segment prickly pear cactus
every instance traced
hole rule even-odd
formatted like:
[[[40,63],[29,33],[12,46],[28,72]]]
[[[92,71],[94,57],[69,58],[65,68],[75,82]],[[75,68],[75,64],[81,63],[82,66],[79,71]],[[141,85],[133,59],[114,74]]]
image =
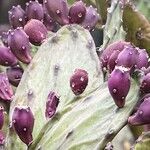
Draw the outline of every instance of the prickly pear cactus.
[[[124,108],[120,109],[115,105],[107,87],[107,83],[103,83],[103,76],[93,40],[89,32],[78,25],[70,25],[62,27],[57,33],[52,35],[41,45],[38,51],[24,73],[16,92],[14,100],[11,104],[10,113],[10,120],[11,120],[13,111],[16,106],[29,106],[33,112],[35,120],[33,132],[33,143],[27,148],[30,150],[38,149],[47,150],[53,150],[57,149],[64,150],[79,150],[104,149],[107,143],[113,139],[115,135],[119,132],[126,123],[129,116],[137,102],[138,98],[138,91],[139,89],[136,82],[132,81],[131,87],[128,95],[126,99],[126,104]],[[70,87],[70,78],[75,69],[85,69],[88,73],[88,85],[83,93],[79,96],[75,96]],[[50,91],[54,91],[58,93],[60,101],[55,115],[50,119],[46,119],[45,114],[47,97]],[[6,145],[7,149],[15,149],[22,150],[26,148],[26,147],[17,136],[10,128]]]
[[[131,41],[133,43],[137,46],[141,48],[147,49],[148,53],[150,50],[150,24],[149,22],[144,15],[143,15],[135,8],[136,7],[130,4],[127,4],[124,9],[123,16],[123,25],[124,29],[127,33],[126,35],[126,39],[127,41]]]

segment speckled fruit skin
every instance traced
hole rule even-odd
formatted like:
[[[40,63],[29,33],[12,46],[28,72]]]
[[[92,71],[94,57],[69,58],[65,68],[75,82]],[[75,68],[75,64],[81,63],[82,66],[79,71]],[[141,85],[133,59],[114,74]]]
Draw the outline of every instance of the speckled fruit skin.
[[[45,7],[46,7],[48,13],[52,18],[53,16],[54,21],[58,22],[60,25],[70,24],[69,23],[69,19],[68,14],[69,16],[69,10],[68,5],[66,0],[44,0],[43,2]]]
[[[90,6],[86,8],[86,14],[84,19],[82,23],[81,22],[81,26],[82,26],[87,29],[90,30],[92,30],[95,26],[100,18],[100,16],[97,12],[97,10],[92,6]]]
[[[12,101],[13,94],[13,90],[10,84],[7,76],[6,73],[0,73],[0,98],[6,101]]]
[[[28,63],[26,64],[30,63],[31,59],[32,59],[31,56],[30,51],[31,47],[29,41],[29,39],[27,35],[22,28],[19,28],[15,29],[13,32],[12,30],[8,37],[8,44],[12,52],[18,59],[24,63]]]
[[[75,95],[79,95],[83,93],[85,89],[88,84],[88,74],[85,70],[81,69],[77,69],[73,72],[75,73],[71,76],[70,81],[70,86],[72,90]]]
[[[124,70],[124,68],[122,69],[123,68],[119,69],[121,68],[115,68],[108,79],[108,85],[109,91],[114,100],[115,104],[120,108],[124,107],[125,103],[125,100],[130,88],[130,76],[129,72]]]
[[[59,97],[55,92],[51,91],[50,92],[47,99],[46,106],[45,115],[48,120],[50,117],[51,119],[52,115],[53,117],[56,112],[57,107],[59,103]]]
[[[14,29],[18,27],[23,27],[26,23],[26,19],[25,12],[21,7],[20,5],[16,6],[17,7],[13,6],[11,10],[8,12],[9,16],[9,20],[10,24]]]
[[[116,42],[115,42],[107,46],[107,48],[105,49],[100,57],[101,64],[102,68],[107,68],[109,59],[113,52],[119,50],[120,52],[125,48],[123,47],[128,46],[131,44],[128,42],[122,41],[118,41]]]
[[[9,48],[4,46],[0,46],[0,65],[5,66],[13,66],[17,64],[18,62],[17,58],[16,58]]]
[[[17,134],[22,141],[27,145],[28,145],[32,142],[33,138],[32,139],[32,134],[34,123],[34,117],[32,113],[30,108],[28,107],[15,107],[12,118],[12,124]]]
[[[24,30],[25,32],[29,37],[30,42],[35,45],[41,45],[41,44],[47,37],[48,32],[47,29],[44,24],[40,21],[35,19],[31,19],[24,27]]]
[[[150,97],[146,98],[144,100],[140,105],[138,109],[135,114],[134,114],[128,118],[128,122],[132,125],[139,125],[150,124],[150,110],[149,112],[150,108],[149,110],[150,106]]]
[[[42,21],[44,17],[44,11],[42,5],[37,1],[29,1],[29,3],[26,3],[26,10],[25,10],[28,22],[30,19],[36,19]]]
[[[145,75],[144,75],[141,80],[140,89],[142,93],[150,93],[150,73],[149,73]]]
[[[18,66],[13,66],[15,67],[10,67],[6,69],[6,71],[9,81],[12,85],[17,87],[20,82],[23,72],[24,72],[22,68]]]
[[[69,12],[69,19],[70,23],[75,23],[79,24],[82,23],[83,19],[84,20],[86,13],[86,9],[85,5],[82,1],[78,1],[76,2],[70,7]]]

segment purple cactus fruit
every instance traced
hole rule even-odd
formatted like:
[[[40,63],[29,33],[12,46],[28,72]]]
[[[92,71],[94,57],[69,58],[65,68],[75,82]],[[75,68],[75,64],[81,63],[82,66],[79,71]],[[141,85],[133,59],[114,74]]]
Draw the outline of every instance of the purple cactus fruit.
[[[132,125],[139,125],[150,124],[150,97],[148,98],[147,98],[142,102],[137,111],[137,112],[128,118],[128,122]]]
[[[88,84],[88,75],[87,71],[86,71],[82,69],[77,69],[73,72],[75,73],[71,76],[70,81],[70,86],[72,90],[75,95],[79,95],[83,93],[86,88]]]
[[[1,105],[0,107],[0,131],[2,129],[4,122],[4,109]]]
[[[102,64],[102,68],[107,68],[108,62],[110,57],[114,51],[119,50],[120,52],[125,48],[123,47],[128,46],[131,44],[128,42],[122,41],[119,41],[115,42],[111,44],[105,49],[100,57],[100,60]]]
[[[1,132],[0,130],[0,145],[4,145],[5,143],[6,136],[5,135],[2,130]]]
[[[36,0],[34,1],[29,1],[29,3],[26,3],[26,15],[28,20],[32,19],[36,19],[42,21],[44,17],[44,11],[42,5]]]
[[[19,4],[17,7],[13,6],[11,10],[7,13],[9,13],[9,20],[10,24],[13,28],[22,27],[26,24],[25,12],[24,11]]]
[[[117,50],[113,52],[109,59],[108,64],[108,68],[110,73],[113,71],[116,65],[116,61],[120,52],[121,51]]]
[[[21,61],[24,63],[28,63],[26,64],[30,63],[31,59],[32,59],[30,54],[30,50],[31,46],[30,47],[29,39],[27,35],[22,28],[18,28],[16,29],[9,34],[8,39],[8,45],[9,45],[11,50],[16,57]]]
[[[31,144],[32,140],[33,140],[32,135],[33,128],[34,124],[34,117],[32,112],[30,108],[31,107],[15,107],[12,117],[12,124],[17,134],[22,141],[27,145]]]
[[[17,87],[21,79],[23,73],[23,69],[22,68],[18,66],[13,66],[15,67],[10,67],[6,69],[6,71],[9,81],[12,85]]]
[[[56,22],[51,18],[53,17],[50,17],[50,15],[46,13],[44,15],[44,22],[43,23],[46,27],[48,31],[55,31],[56,26],[57,26]]]
[[[97,12],[96,8],[92,7],[94,6],[90,6],[86,8],[86,14],[84,19],[82,23],[81,24],[83,27],[89,30],[92,30],[95,26],[100,18],[100,16]]]
[[[125,103],[125,100],[130,88],[130,75],[128,71],[127,72],[126,68],[119,66],[121,67],[115,67],[115,68],[112,73],[111,73],[109,78],[108,81],[108,85],[109,91],[114,100],[115,104],[120,108],[124,107]]]
[[[47,29],[44,24],[40,21],[35,19],[31,19],[24,27],[24,30],[29,37],[30,42],[35,45],[40,45],[44,40],[45,39],[46,39],[48,33]]]
[[[0,97],[1,99],[11,101],[13,96],[13,90],[9,82],[7,75],[4,73],[0,73]]]
[[[123,66],[127,68],[131,69],[135,66],[138,54],[138,52],[135,48],[131,46],[128,46],[126,47],[120,52],[116,61],[117,61],[117,64],[115,65],[119,66]]]
[[[70,23],[75,23],[79,24],[82,23],[83,19],[84,20],[86,13],[86,8],[84,3],[81,1],[82,0],[76,2],[70,7],[69,12],[69,19]]]
[[[46,109],[45,114],[46,118],[50,118],[55,114],[57,106],[58,106],[59,102],[59,97],[55,92],[51,91],[50,92],[48,96],[48,98],[46,104]]]
[[[68,14],[69,16],[69,10],[67,2],[67,0],[44,0],[44,4],[46,8],[48,13],[54,20],[55,21],[59,23],[61,25],[69,24],[69,19]]]
[[[150,93],[150,73],[146,74],[146,75],[142,77],[141,82],[140,89],[142,93]]]
[[[13,66],[17,64],[18,63],[17,59],[8,47],[2,46],[0,46],[0,65],[7,66]]]
[[[6,47],[8,46],[8,33],[6,32],[2,32],[1,36],[1,40]]]
[[[138,50],[138,54],[136,62],[136,68],[140,69],[144,67],[147,68],[148,66],[148,58],[149,58],[147,53],[145,49],[141,49],[137,48]]]

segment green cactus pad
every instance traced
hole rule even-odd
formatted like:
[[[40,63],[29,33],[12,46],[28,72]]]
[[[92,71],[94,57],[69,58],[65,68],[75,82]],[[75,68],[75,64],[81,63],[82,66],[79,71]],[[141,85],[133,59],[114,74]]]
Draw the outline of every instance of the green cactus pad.
[[[109,93],[107,86],[107,82],[103,84],[103,76],[100,67],[100,63],[96,51],[93,39],[88,31],[76,25],[64,26],[55,34],[42,44],[32,61],[27,68],[17,89],[14,100],[11,105],[10,114],[10,121],[15,106],[30,106],[35,118],[35,123],[33,133],[34,140],[28,150],[32,150],[40,148],[43,150],[80,150],[103,149],[107,143],[113,139],[113,138],[121,129],[126,124],[128,116],[129,116],[138,100],[138,86],[133,80],[131,89],[127,97],[127,102],[124,108],[118,110]],[[83,93],[79,96],[74,95],[70,87],[69,81],[72,74],[77,67],[87,71],[89,76],[89,82],[87,87]],[[50,120],[46,120],[45,115],[46,100],[50,90],[56,91],[60,97],[60,103],[59,103],[56,115]],[[11,139],[8,138],[9,142],[7,145],[8,148],[20,150],[24,150],[25,146],[13,132],[10,132],[11,136]]]
[[[144,134],[143,132],[143,136],[142,134],[138,139],[136,144],[135,145],[134,149],[137,150],[149,150],[150,148],[150,132],[145,132]]]
[[[141,48],[145,48],[148,52],[150,55],[150,25],[149,21],[145,18],[145,16],[140,13],[135,7],[130,4],[127,4],[124,9],[123,16],[123,25],[124,29],[127,33],[126,38],[126,40],[131,42],[135,44],[136,46]]]

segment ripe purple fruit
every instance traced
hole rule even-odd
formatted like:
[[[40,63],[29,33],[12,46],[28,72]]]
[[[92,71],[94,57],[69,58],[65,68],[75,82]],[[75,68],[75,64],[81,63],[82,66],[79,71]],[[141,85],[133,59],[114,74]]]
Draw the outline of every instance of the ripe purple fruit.
[[[125,103],[125,100],[130,88],[130,77],[129,72],[126,71],[126,68],[122,67],[117,67],[119,68],[115,68],[112,73],[111,73],[109,78],[108,81],[108,85],[109,91],[114,100],[115,104],[120,108],[124,107]]]
[[[88,74],[85,70],[81,69],[77,69],[73,72],[75,73],[71,76],[70,81],[70,86],[72,90],[75,95],[79,95],[83,93],[88,84]]]
[[[114,70],[116,63],[116,61],[120,52],[119,50],[115,50],[117,51],[113,51],[113,52],[109,59],[108,64],[108,68],[110,73]]]
[[[146,75],[142,77],[141,82],[140,89],[142,93],[150,93],[150,73],[146,74]]]
[[[131,116],[128,118],[128,122],[132,125],[139,125],[150,124],[150,96],[149,98],[145,98],[144,100],[140,105],[136,113]]]
[[[17,64],[18,63],[17,59],[8,47],[2,46],[0,46],[0,65],[7,66],[13,66]]]
[[[13,66],[15,67],[10,67],[6,69],[6,71],[9,81],[12,85],[17,87],[21,79],[23,73],[23,69],[22,68],[18,66]]]
[[[137,48],[138,50],[138,54],[136,62],[136,66],[139,70],[140,69],[143,67],[147,68],[148,66],[148,58],[149,58],[147,53],[145,49],[141,49]]]
[[[70,7],[69,12],[69,19],[70,23],[75,23],[79,24],[82,23],[83,19],[84,20],[86,13],[86,9],[85,5],[82,1],[78,1],[76,2]]]
[[[18,28],[16,29],[9,34],[8,39],[8,45],[9,45],[11,50],[16,57],[21,61],[28,64],[29,62],[30,64],[31,58],[30,51],[31,45],[30,47],[29,39],[27,35],[22,28]]]
[[[43,23],[46,27],[48,31],[54,31],[57,25],[56,26],[56,22],[51,18],[53,17],[50,17],[50,15],[46,13],[44,15],[44,19]]]
[[[84,19],[82,23],[81,24],[83,27],[89,30],[92,30],[95,26],[100,18],[100,16],[97,12],[96,8],[94,8],[91,6],[90,6],[86,8],[86,14]]]
[[[16,6],[17,7],[13,6],[11,10],[7,13],[9,13],[9,20],[10,24],[13,28],[22,27],[24,26],[26,22],[25,13],[23,9],[22,9],[20,5]]]
[[[135,48],[131,46],[128,46],[126,47],[120,52],[116,61],[117,61],[117,66],[121,66],[131,69],[136,63],[138,52]]]
[[[48,96],[48,98],[46,104],[46,109],[45,114],[46,118],[50,118],[55,114],[57,106],[58,106],[59,102],[59,97],[55,92],[51,91],[50,92]]]
[[[0,106],[0,131],[2,129],[4,122],[4,108]]]
[[[39,45],[44,41],[42,40],[46,39],[48,33],[47,29],[44,24],[40,21],[35,19],[31,19],[24,27],[24,30],[29,37],[30,42],[35,45]]]
[[[44,11],[42,5],[36,0],[34,1],[29,1],[29,3],[26,3],[26,15],[28,20],[32,19],[36,19],[42,21],[44,17]]]
[[[8,80],[8,78],[6,74],[4,73],[0,73],[0,97],[1,99],[11,101],[13,96],[13,90]]]
[[[44,4],[47,10],[48,14],[52,17],[53,17],[54,21],[58,22],[60,25],[70,24],[69,23],[69,19],[68,14],[69,16],[69,11],[68,7],[67,0],[44,0]]]
[[[122,41],[119,41],[115,42],[111,44],[105,49],[100,57],[100,60],[102,64],[102,68],[107,68],[108,62],[110,57],[114,51],[119,50],[120,52],[125,48],[123,47],[128,46],[131,44],[128,42]]]
[[[31,144],[32,140],[33,140],[32,135],[33,128],[34,124],[34,117],[32,112],[30,108],[31,107],[15,107],[12,117],[12,124],[16,132],[21,140],[27,145]]]

